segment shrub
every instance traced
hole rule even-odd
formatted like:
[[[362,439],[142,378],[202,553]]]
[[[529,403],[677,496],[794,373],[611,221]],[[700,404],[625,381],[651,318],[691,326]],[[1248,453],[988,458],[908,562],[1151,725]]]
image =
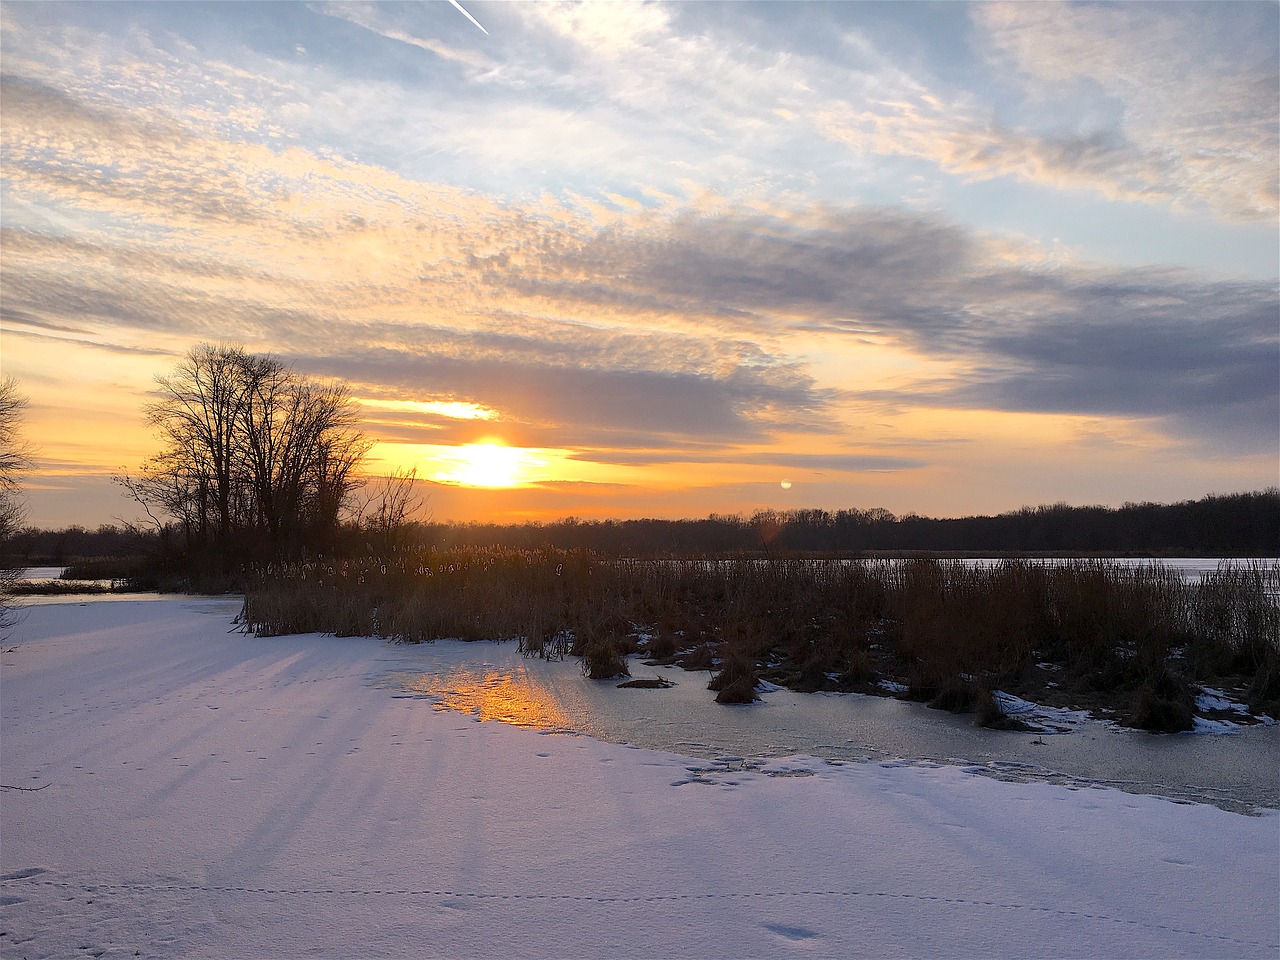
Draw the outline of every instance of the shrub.
[[[1133,710],[1128,720],[1129,725],[1139,728],[1159,732],[1178,732],[1192,729],[1194,724],[1193,715],[1194,698],[1188,683],[1167,668],[1163,668],[1148,678],[1140,687]]]
[[[724,704],[737,704],[750,703],[759,699],[757,692],[759,677],[754,666],[745,658],[737,654],[727,657],[720,672],[713,677],[708,685],[708,689],[717,691],[716,702]]]
[[[582,662],[583,671],[592,680],[606,680],[629,674],[629,669],[625,659],[621,655],[616,644],[611,639],[595,639],[585,647]]]

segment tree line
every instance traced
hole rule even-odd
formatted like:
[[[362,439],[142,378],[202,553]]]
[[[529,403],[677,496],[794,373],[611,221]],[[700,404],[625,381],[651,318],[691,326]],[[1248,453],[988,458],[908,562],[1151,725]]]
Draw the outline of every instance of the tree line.
[[[11,377],[0,378],[0,639],[6,638],[8,629],[14,624],[13,608],[5,596],[17,579],[18,573],[14,566],[3,562],[4,547],[21,527],[24,516],[19,491],[19,478],[29,463],[32,450],[21,434],[22,419],[27,403],[26,398],[20,393],[17,381]]]
[[[825,511],[760,512],[750,516],[716,515],[701,519],[567,520],[523,524],[404,522],[380,492],[360,523],[350,517],[331,533],[328,553],[354,555],[394,551],[397,546],[482,547],[585,549],[607,556],[651,557],[801,553],[855,554],[883,552],[1057,554],[1140,556],[1280,557],[1280,490],[1270,490],[1208,497],[1173,504],[1135,503],[1120,507],[1047,505],[995,515],[952,519],[893,514],[884,509]],[[161,542],[156,530],[111,524],[92,530],[77,526],[54,530],[28,528],[15,532],[7,550],[22,565],[65,562],[76,558],[138,556],[158,552]]]
[[[852,554],[882,552],[1077,554],[1152,556],[1280,557],[1280,488],[1261,491],[1207,497],[1170,504],[1128,503],[1120,507],[1052,505],[1025,508],[993,516],[932,518],[911,514],[897,516],[885,509],[762,511],[749,516],[712,515],[704,519],[575,520],[507,525],[484,523],[423,525],[419,534],[423,543],[444,546],[484,546],[581,548],[618,556],[766,555],[791,552]]]

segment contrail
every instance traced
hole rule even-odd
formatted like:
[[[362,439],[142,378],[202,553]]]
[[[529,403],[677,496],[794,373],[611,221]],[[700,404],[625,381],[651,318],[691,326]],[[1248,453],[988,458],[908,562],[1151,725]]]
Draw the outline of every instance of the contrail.
[[[450,3],[478,28],[488,36],[487,30],[464,8],[458,0],[449,0]]]

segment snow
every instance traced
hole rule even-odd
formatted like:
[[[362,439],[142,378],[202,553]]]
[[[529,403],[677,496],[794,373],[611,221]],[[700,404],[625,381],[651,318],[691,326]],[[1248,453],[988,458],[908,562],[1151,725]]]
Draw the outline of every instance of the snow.
[[[1003,714],[1021,721],[1032,731],[1052,734],[1069,733],[1081,725],[1093,720],[1089,711],[1050,707],[1035,703],[997,689],[992,695]]]
[[[372,640],[311,635],[258,640],[233,631],[236,602],[224,598],[33,605],[0,652],[0,783],[25,789],[0,791],[0,956],[426,957],[744,957],[1191,956],[1274,957],[1280,949],[1280,812],[1251,816],[1115,790],[991,779],[961,766],[909,758],[873,763],[728,755],[702,760],[490,721],[401,695],[384,679],[429,654]]]
[[[1248,705],[1232,699],[1225,691],[1210,687],[1203,687],[1195,702],[1197,709],[1204,711],[1227,711],[1242,714],[1248,714]]]
[[[1272,726],[1277,723],[1276,719],[1264,713],[1251,719],[1248,705],[1235,699],[1227,692],[1216,688],[1204,687],[1195,700],[1197,710],[1204,712],[1213,712],[1233,714],[1243,718],[1243,724],[1259,723],[1265,726]],[[1195,718],[1197,732],[1213,732],[1232,733],[1241,729],[1242,723],[1222,717],[1208,718],[1197,716]]]

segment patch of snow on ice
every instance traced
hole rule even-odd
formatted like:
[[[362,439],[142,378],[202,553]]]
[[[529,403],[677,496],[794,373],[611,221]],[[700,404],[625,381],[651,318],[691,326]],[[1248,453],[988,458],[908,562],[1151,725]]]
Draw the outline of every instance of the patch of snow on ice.
[[[1209,687],[1204,687],[1201,694],[1196,697],[1196,709],[1204,711],[1228,711],[1243,714],[1249,713],[1247,705],[1231,699],[1228,694],[1221,690]]]
[[[1034,732],[1053,734],[1071,732],[1081,724],[1094,720],[1089,711],[1050,707],[1035,703],[1005,692],[997,690],[993,692],[993,696],[1002,713],[1022,721]],[[1106,723],[1110,721],[1096,721]]]
[[[1241,725],[1228,720],[1207,719],[1199,716],[1194,716],[1192,733],[1211,734],[1221,735],[1234,733],[1240,729]]]
[[[1217,714],[1213,716],[1197,716],[1193,718],[1194,726],[1191,732],[1210,734],[1231,734],[1245,726],[1259,725],[1268,726],[1276,722],[1267,715],[1252,717],[1247,704],[1234,700],[1228,692],[1215,688],[1205,686],[1195,700],[1196,710],[1202,713]]]

